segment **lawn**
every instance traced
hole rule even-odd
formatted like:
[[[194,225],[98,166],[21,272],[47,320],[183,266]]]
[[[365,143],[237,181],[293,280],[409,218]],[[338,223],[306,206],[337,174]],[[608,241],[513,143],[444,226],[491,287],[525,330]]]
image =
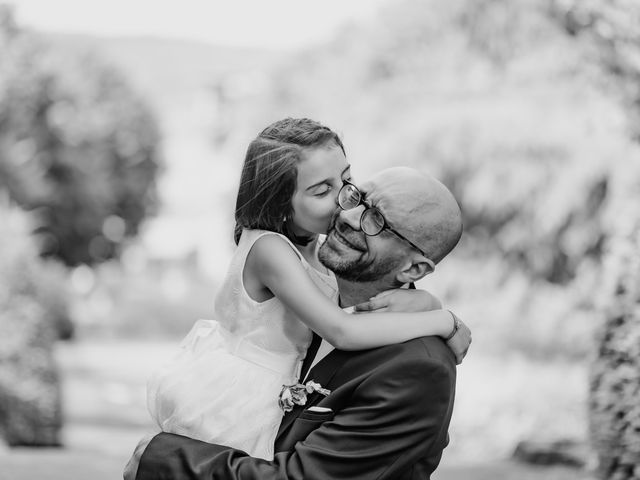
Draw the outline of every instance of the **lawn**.
[[[63,372],[66,425],[64,432],[65,449],[32,449],[22,448],[0,451],[0,480],[29,480],[33,479],[60,480],[110,480],[121,478],[121,471],[137,440],[151,426],[145,406],[145,380],[151,369],[170,353],[175,343],[143,343],[104,341],[62,344],[58,347],[57,356]],[[552,467],[534,467],[509,461],[508,456],[514,441],[527,435],[532,429],[545,428],[549,431],[563,431],[573,435],[581,432],[582,416],[574,412],[584,399],[580,389],[584,379],[584,371],[577,367],[532,364],[521,359],[500,360],[469,357],[460,369],[457,403],[451,430],[452,441],[433,480],[586,480],[591,478],[580,470]],[[548,407],[550,400],[554,406],[557,419]]]

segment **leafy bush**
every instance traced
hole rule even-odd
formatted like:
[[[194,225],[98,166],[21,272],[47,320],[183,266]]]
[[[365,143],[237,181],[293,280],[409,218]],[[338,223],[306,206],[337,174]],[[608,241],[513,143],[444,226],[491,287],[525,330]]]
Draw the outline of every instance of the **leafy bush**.
[[[11,198],[25,209],[32,210],[38,222],[35,226],[40,238],[40,250],[43,255],[59,258],[69,265],[92,264],[119,256],[123,240],[136,235],[143,219],[154,211],[156,204],[155,178],[159,168],[158,130],[151,112],[118,72],[94,56],[67,56],[62,52],[48,48],[33,35],[22,31],[16,26],[9,8],[0,6],[0,186],[7,190]]]
[[[60,443],[59,436],[62,420],[58,371],[53,355],[53,345],[58,337],[60,325],[69,325],[64,272],[43,264],[37,253],[36,245],[29,233],[30,227],[28,217],[18,209],[0,205],[0,436],[11,445],[56,445]]]

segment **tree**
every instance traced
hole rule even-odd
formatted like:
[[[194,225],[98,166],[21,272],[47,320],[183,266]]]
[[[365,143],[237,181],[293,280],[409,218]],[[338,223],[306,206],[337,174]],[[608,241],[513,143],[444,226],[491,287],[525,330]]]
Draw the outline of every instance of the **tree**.
[[[635,188],[628,190],[628,194],[621,199],[615,212],[615,230],[610,238],[607,253],[607,273],[610,284],[604,325],[599,335],[595,360],[592,364],[589,401],[591,438],[599,459],[598,470],[601,478],[615,480],[640,480],[640,234],[640,218],[637,207],[640,203],[640,181],[636,180]],[[640,179],[640,170],[635,170],[636,179]]]
[[[53,348],[58,335],[59,321],[67,318],[68,298],[64,271],[58,262],[46,261],[38,257],[36,247],[31,234],[30,217],[18,208],[7,206],[0,200],[0,308],[0,438],[10,445],[45,446],[59,445],[61,441],[59,434],[63,421],[59,375]]]
[[[592,365],[589,400],[591,437],[599,459],[599,474],[601,478],[615,480],[640,480],[640,207],[640,163],[637,158],[629,161],[625,170],[612,177],[612,197],[608,211],[610,233],[606,247],[605,261],[608,284],[606,307],[603,312],[605,322],[598,339],[597,356]],[[624,103],[630,118],[631,135],[636,141],[640,140],[640,32],[640,4],[627,0],[555,1],[552,11],[569,34],[585,39],[595,46],[601,64],[609,74],[611,91]]]
[[[17,27],[10,8],[0,6],[0,186],[8,191],[11,199],[38,219],[36,231],[39,237],[41,255],[59,258],[68,265],[92,264],[119,256],[123,241],[136,235],[144,218],[153,213],[157,203],[155,182],[159,169],[159,133],[152,113],[119,73],[93,55],[71,56],[47,47],[34,35]]]

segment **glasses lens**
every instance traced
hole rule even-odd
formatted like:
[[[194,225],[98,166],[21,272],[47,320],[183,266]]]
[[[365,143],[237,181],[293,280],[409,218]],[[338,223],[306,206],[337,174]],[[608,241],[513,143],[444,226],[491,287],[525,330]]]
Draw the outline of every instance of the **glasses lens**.
[[[347,210],[357,207],[360,203],[361,195],[358,189],[353,185],[349,184],[345,184],[341,189],[339,193],[338,200],[340,207]]]
[[[361,218],[361,228],[364,233],[368,235],[376,235],[380,233],[385,226],[385,222],[384,218],[382,214],[378,209],[374,207],[366,210]]]

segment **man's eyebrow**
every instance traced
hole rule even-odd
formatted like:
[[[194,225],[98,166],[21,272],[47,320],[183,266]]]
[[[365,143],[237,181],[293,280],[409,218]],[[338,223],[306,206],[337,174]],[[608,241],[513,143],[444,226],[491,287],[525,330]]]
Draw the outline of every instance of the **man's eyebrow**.
[[[332,179],[328,178],[326,178],[322,180],[315,183],[311,185],[305,189],[307,191],[319,186],[325,183],[330,183],[328,182]],[[341,172],[341,176],[342,176],[349,170],[351,166],[349,165]]]

